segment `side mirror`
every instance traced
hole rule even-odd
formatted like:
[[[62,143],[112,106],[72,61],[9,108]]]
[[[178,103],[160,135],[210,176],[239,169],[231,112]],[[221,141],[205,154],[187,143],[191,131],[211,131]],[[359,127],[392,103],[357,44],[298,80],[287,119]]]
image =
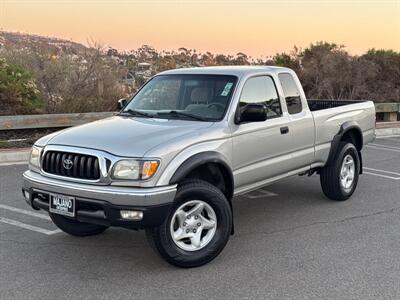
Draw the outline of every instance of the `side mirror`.
[[[125,107],[127,103],[127,99],[125,98],[121,98],[123,99],[119,99],[118,102],[118,108],[121,110]]]
[[[242,108],[240,109],[240,113],[237,124],[238,123],[251,122],[262,122],[266,120],[267,118],[267,111],[265,105],[256,103],[249,103]]]

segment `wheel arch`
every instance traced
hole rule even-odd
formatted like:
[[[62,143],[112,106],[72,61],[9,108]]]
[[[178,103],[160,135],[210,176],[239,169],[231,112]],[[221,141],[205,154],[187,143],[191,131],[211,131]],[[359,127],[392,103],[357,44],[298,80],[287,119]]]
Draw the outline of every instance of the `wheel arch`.
[[[211,151],[206,151],[194,155],[185,160],[177,169],[174,173],[169,182],[171,184],[177,184],[187,178],[197,170],[202,170],[203,175],[207,169],[211,173],[214,171],[219,172],[223,176],[225,187],[223,192],[230,203],[233,196],[234,184],[233,173],[228,163],[226,158],[221,154],[217,152]],[[209,178],[200,178],[198,179],[202,179],[215,185]]]
[[[357,122],[353,121],[347,121],[341,125],[339,131],[333,138],[329,154],[327,161],[327,165],[333,162],[339,146],[340,142],[346,141],[354,144],[356,148],[359,155],[360,163],[360,174],[362,174],[362,157],[361,152],[363,145],[363,136],[361,128]]]

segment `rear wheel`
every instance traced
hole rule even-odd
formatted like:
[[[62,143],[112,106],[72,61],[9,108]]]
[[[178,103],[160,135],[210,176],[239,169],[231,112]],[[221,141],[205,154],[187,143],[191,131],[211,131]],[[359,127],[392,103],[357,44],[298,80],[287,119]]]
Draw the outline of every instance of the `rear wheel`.
[[[327,197],[333,200],[343,201],[348,199],[355,191],[358,181],[360,169],[360,162],[357,149],[355,147],[352,143],[341,142],[338,147],[338,151],[332,163],[326,166],[321,170],[320,179],[322,190]]]
[[[74,236],[81,236],[79,237],[95,235],[102,233],[109,227],[99,225],[81,222],[76,220],[65,217],[57,214],[49,213],[50,217],[56,226],[64,232]]]
[[[146,230],[147,236],[150,243],[155,249],[167,262],[180,267],[196,267],[207,263],[214,259],[224,248],[230,236],[232,225],[232,214],[230,204],[222,192],[214,186],[205,181],[197,180],[191,180],[182,184],[178,189],[173,209],[162,225],[158,227]]]

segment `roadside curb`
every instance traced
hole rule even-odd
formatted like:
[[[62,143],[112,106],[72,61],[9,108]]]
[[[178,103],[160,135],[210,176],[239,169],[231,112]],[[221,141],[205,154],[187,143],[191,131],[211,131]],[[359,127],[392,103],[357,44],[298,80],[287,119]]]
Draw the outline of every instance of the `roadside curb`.
[[[28,162],[30,152],[30,148],[24,148],[20,149],[12,149],[0,150],[0,165],[4,165],[23,164],[27,164]]]
[[[376,136],[379,137],[392,136],[396,135],[400,135],[400,128],[398,127],[395,127],[391,128],[380,128],[376,129]]]

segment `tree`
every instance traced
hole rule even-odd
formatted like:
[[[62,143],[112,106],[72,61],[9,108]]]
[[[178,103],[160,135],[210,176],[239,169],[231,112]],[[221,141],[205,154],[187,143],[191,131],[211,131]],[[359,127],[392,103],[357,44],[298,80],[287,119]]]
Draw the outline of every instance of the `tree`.
[[[275,65],[279,66],[286,67],[290,68],[294,70],[298,73],[299,73],[301,69],[300,66],[300,61],[298,56],[292,55],[283,52],[275,55],[272,59]]]
[[[219,54],[215,56],[215,63],[218,65],[229,65],[230,63],[229,57],[226,56],[222,54]]]
[[[201,61],[204,66],[211,66],[215,65],[214,56],[212,53],[208,52],[204,53],[206,54],[201,55]]]
[[[0,59],[0,114],[29,114],[42,112],[41,111],[43,104],[39,90],[38,90],[35,82],[32,77],[28,72],[17,66],[7,63],[5,59]]]
[[[29,70],[32,77],[34,78],[43,101],[42,111],[46,113],[103,111],[115,109],[115,103],[116,99],[126,96],[124,92],[124,87],[121,82],[127,72],[126,68],[120,65],[118,61],[106,55],[107,54],[99,45],[94,45],[76,54],[65,53],[60,50],[56,56],[52,47],[42,46],[38,47],[26,47],[17,51],[14,48],[1,50],[0,56],[6,59],[9,63],[25,70]]]
[[[370,90],[371,98],[372,98],[380,102],[394,102],[392,101],[400,102],[400,53],[392,50],[380,50],[372,49],[360,57],[361,60],[375,67],[375,72],[374,76],[370,76],[368,83]]]
[[[249,64],[249,60],[247,55],[241,52],[240,52],[236,54],[236,58],[234,60],[234,64],[237,65],[247,65]]]
[[[333,43],[319,42],[315,44],[311,44],[309,48],[304,49],[299,55],[301,67],[300,77],[308,98],[328,99],[343,99],[347,98],[346,92],[351,81],[351,58],[346,51],[344,51],[343,46],[339,46]]]
[[[161,72],[166,70],[175,69],[176,67],[176,61],[172,58],[174,57],[169,56],[165,56],[160,58],[157,67],[157,72]]]

